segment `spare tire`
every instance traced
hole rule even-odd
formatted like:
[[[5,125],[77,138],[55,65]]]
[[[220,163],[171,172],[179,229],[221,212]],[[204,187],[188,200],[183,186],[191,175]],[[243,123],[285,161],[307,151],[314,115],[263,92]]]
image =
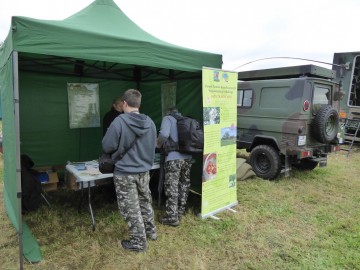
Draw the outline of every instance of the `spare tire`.
[[[313,134],[316,140],[317,140],[322,143],[330,143],[337,135],[339,127],[339,119],[338,112],[333,108],[329,105],[325,105],[319,110],[314,119],[312,127]]]

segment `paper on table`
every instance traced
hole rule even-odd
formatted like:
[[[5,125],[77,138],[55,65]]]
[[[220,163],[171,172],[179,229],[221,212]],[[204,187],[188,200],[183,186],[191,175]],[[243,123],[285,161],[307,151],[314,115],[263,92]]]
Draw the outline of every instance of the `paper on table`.
[[[101,174],[98,168],[99,167],[87,166],[86,165],[87,171],[90,175],[97,175]]]

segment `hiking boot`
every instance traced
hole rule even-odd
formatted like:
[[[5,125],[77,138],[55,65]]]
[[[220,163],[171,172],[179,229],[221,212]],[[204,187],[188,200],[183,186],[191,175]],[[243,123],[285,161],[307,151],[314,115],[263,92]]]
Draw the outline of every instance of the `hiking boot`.
[[[174,219],[167,217],[162,217],[164,218],[160,218],[159,221],[161,224],[171,226],[175,226],[173,227],[179,226],[180,222],[179,224],[179,220]]]
[[[147,234],[146,236],[149,240],[156,241],[157,239],[157,234],[155,233],[151,234]]]
[[[185,214],[185,208],[179,207],[178,212],[178,218],[180,222],[182,218],[183,218]]]
[[[135,245],[129,240],[123,240],[122,239],[121,244],[123,248],[131,251],[140,252],[145,252],[147,247],[145,242],[143,249],[139,247],[135,247]]]

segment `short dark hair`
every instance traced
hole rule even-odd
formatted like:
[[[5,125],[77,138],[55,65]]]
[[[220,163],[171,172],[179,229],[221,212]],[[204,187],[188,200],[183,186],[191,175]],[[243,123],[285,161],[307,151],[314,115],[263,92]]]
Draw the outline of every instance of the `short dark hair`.
[[[122,97],[122,100],[127,102],[127,103],[130,107],[139,108],[141,104],[141,100],[142,96],[140,92],[141,91],[139,91],[135,89],[129,89],[125,91]]]
[[[116,104],[122,102],[123,101],[122,97],[118,96],[119,97],[115,97],[112,102],[112,104]]]

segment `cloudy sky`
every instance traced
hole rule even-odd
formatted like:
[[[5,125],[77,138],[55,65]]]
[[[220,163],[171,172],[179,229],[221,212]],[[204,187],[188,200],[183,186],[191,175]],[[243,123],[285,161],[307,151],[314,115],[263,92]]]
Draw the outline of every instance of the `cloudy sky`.
[[[360,51],[360,0],[230,0],[217,1],[207,0],[113,0],[126,15],[146,31],[155,36],[170,43],[194,49],[223,54],[224,69],[237,71],[293,65],[303,65],[310,62],[290,59],[287,58],[301,58],[332,63],[333,52]],[[10,28],[11,16],[24,16],[40,19],[63,20],[90,4],[93,0],[13,0],[2,4],[0,11],[0,42],[5,39]],[[330,68],[332,66],[321,64],[317,64]],[[276,58],[272,59],[260,60],[265,58]],[[288,57],[283,59],[274,57]]]

